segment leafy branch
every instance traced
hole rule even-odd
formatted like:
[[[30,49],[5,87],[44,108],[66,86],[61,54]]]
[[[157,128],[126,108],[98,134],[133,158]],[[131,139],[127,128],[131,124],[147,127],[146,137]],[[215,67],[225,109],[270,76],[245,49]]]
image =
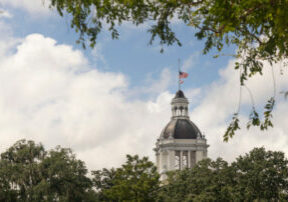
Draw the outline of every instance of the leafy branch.
[[[268,130],[269,127],[273,127],[272,120],[272,112],[274,108],[275,104],[275,98],[273,97],[271,97],[268,101],[264,108],[265,110],[263,113],[263,120],[262,122],[258,114],[254,107],[252,107],[252,110],[249,116],[249,119],[246,125],[247,129],[250,129],[251,126],[256,126],[260,127],[261,130]],[[240,129],[239,122],[238,113],[234,113],[232,120],[223,136],[223,140],[224,142],[228,142],[235,134],[236,131]]]
[[[264,121],[261,123],[260,128],[262,130],[267,130],[269,126],[270,127],[273,127],[272,120],[271,122],[272,116],[272,112],[275,104],[275,100],[273,96],[272,98],[270,98],[265,106],[266,111],[264,113]]]
[[[232,120],[227,129],[223,137],[223,141],[226,142],[228,142],[229,138],[231,138],[235,135],[235,131],[239,129],[240,129],[239,122],[238,113],[234,113],[233,118],[232,116]]]

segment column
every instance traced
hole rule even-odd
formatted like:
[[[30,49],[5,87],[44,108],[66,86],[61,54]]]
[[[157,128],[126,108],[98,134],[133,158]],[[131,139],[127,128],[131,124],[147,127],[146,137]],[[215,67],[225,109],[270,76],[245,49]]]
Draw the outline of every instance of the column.
[[[186,167],[191,168],[192,168],[191,161],[191,151],[188,150],[188,158],[187,160],[188,166]]]
[[[184,151],[180,150],[180,163],[179,161],[180,164],[179,169],[182,170],[183,166],[183,152]]]

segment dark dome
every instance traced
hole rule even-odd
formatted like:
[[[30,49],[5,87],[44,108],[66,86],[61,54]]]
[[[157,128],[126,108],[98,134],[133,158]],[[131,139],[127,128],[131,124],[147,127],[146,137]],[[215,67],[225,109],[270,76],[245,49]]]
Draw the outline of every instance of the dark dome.
[[[197,139],[198,133],[201,138],[201,132],[193,122],[187,119],[172,119],[167,125],[162,132],[160,136],[160,138],[169,139],[167,138],[171,137],[175,139]]]
[[[185,98],[185,96],[183,92],[184,91],[178,90],[176,93],[175,97],[173,98]]]

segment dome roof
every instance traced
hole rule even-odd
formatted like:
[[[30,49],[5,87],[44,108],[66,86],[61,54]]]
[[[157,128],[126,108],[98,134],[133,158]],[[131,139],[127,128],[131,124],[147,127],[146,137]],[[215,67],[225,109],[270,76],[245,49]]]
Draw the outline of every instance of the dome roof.
[[[173,98],[185,98],[185,96],[183,92],[184,91],[178,90],[176,93],[175,97]]]
[[[169,139],[167,138],[182,139],[197,139],[197,136],[202,137],[201,133],[197,126],[191,121],[188,119],[172,119],[166,126],[163,130],[160,136],[160,138]]]

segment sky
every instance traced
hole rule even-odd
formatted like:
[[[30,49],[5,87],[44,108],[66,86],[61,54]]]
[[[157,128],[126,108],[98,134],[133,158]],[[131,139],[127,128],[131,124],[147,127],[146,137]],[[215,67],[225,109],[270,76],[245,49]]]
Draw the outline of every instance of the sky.
[[[190,103],[190,118],[206,136],[209,145],[208,156],[213,159],[221,157],[230,162],[254,148],[263,146],[268,149],[282,151],[288,155],[288,103],[280,92],[288,89],[288,71],[281,63],[271,66],[265,62],[263,76],[256,75],[246,83],[252,93],[258,110],[262,110],[266,100],[273,96],[273,72],[276,79],[276,105],[273,116],[274,127],[264,132],[257,128],[245,129],[251,106],[251,101],[248,90],[242,87],[241,106],[241,130],[237,132],[234,138],[227,143],[223,143],[223,135],[238,105],[240,93],[239,72],[233,69],[234,59],[227,56],[213,58],[213,52],[206,55],[201,54],[205,43],[196,39],[192,28],[175,20],[172,25],[183,46],[164,47],[164,53],[160,53],[161,46],[156,42],[152,45],[148,45],[150,35],[147,32],[147,25],[137,27],[125,22],[120,28],[120,39],[112,40],[108,32],[104,31],[100,36],[94,49],[84,49],[75,43],[79,36],[69,27],[69,16],[60,17],[56,12],[48,8],[48,1],[30,0],[0,0],[0,81],[0,152],[3,152],[18,140],[25,139],[40,142],[48,149],[59,146],[72,148],[78,159],[84,160],[90,170],[120,166],[125,160],[125,154],[146,156],[155,161],[153,149],[161,131],[170,120],[170,103],[178,87],[177,83],[178,59],[182,70],[190,74],[181,87]],[[235,52],[235,48],[229,47],[223,51],[229,55]]]

